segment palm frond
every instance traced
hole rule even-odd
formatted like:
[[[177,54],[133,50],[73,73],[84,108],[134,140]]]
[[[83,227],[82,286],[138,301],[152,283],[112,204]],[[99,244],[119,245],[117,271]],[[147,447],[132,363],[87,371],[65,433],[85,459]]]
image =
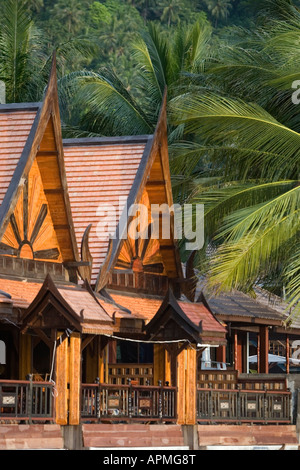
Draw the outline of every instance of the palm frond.
[[[291,188],[294,188],[297,182],[287,182],[283,181],[259,184],[255,184],[255,182],[247,182],[243,184],[236,182],[226,183],[216,188],[210,188],[207,192],[201,188],[187,202],[195,204],[203,204],[205,209],[205,227],[206,237],[212,239],[219,228],[219,232],[215,240],[226,238],[227,235],[230,239],[240,238],[248,233],[257,224],[256,228],[260,228],[262,220],[266,223],[282,209],[284,205],[282,198],[285,202],[285,206],[291,207],[292,203],[287,204],[286,199],[294,199],[290,195]],[[239,224],[243,224],[243,231],[239,237],[237,236],[238,230],[241,229]],[[300,191],[296,191],[297,199]],[[262,209],[259,212],[258,207]]]
[[[277,189],[281,190],[281,194],[265,202],[260,202],[255,205],[251,205],[251,200],[249,197],[249,204],[227,216],[218,234],[218,238],[237,241],[250,234],[254,234],[275,223],[279,223],[283,219],[287,217],[292,216],[300,205],[300,187],[293,182],[291,190],[288,185],[283,183],[282,186],[271,184],[272,190]],[[250,191],[250,194],[254,195],[256,191]],[[268,196],[268,189],[264,196]],[[289,190],[284,191],[284,188]]]
[[[279,122],[260,106],[255,103],[247,103],[241,100],[223,97],[209,92],[201,95],[191,94],[186,94],[173,99],[170,104],[174,124],[185,124],[185,132],[198,135],[210,145],[232,145],[232,149],[248,149],[251,153],[247,161],[237,162],[248,165],[248,172],[255,164],[260,170],[262,178],[273,179],[280,179],[289,178],[294,179],[293,175],[298,174],[300,134]]]
[[[299,219],[300,209],[296,209],[293,213],[280,218],[274,221],[274,223],[238,239],[238,241],[230,241],[223,243],[211,260],[209,271],[209,284],[218,290],[225,290],[238,289],[243,290],[251,288],[253,284],[258,282],[277,267],[281,262],[282,257],[281,253],[283,245],[299,231]]]
[[[146,116],[143,111],[128,92],[118,77],[112,71],[106,70],[102,75],[91,72],[81,72],[70,76],[70,86],[72,90],[76,90],[75,102],[74,106],[78,107],[82,110],[81,117],[81,121],[85,123],[84,130],[88,127],[90,132],[117,135],[125,135],[148,134],[153,132],[153,125],[148,121]]]

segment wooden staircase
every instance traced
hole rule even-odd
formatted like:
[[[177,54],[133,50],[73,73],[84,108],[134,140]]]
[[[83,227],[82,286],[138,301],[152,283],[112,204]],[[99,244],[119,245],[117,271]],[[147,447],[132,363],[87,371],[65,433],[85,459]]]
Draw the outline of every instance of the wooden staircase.
[[[139,424],[84,424],[82,427],[84,448],[91,448],[148,448],[159,449],[164,448],[168,449],[173,448],[185,448],[181,426],[177,425],[161,425],[157,424],[153,425]]]

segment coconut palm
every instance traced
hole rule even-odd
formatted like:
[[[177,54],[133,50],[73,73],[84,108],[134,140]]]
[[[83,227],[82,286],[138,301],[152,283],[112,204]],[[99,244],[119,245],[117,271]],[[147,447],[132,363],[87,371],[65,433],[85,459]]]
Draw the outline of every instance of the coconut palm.
[[[205,203],[206,211],[205,224],[208,244],[214,248],[213,253],[207,261],[207,271],[210,286],[219,290],[237,288],[250,291],[255,283],[271,282],[278,287],[285,286],[292,306],[300,301],[300,218],[300,190],[299,179],[300,157],[299,149],[300,141],[298,109],[291,100],[292,90],[287,90],[288,79],[293,63],[284,60],[283,37],[290,42],[297,24],[299,30],[300,20],[299,12],[289,1],[277,0],[275,6],[280,7],[280,14],[285,16],[285,30],[282,18],[272,21],[272,31],[266,31],[261,50],[272,59],[264,62],[252,60],[258,55],[258,50],[244,51],[244,60],[239,62],[231,57],[231,65],[235,62],[236,67],[230,67],[225,63],[217,62],[211,66],[210,77],[215,73],[215,90],[205,90],[200,93],[189,92],[173,99],[170,104],[172,110],[174,124],[184,126],[185,132],[197,136],[198,142],[180,144],[191,152],[192,172],[196,170],[200,159],[211,153],[214,158],[213,174],[218,178],[216,186],[194,183],[194,190],[188,201]],[[243,99],[229,96],[233,88]],[[292,51],[294,59],[299,60],[299,50]],[[256,97],[258,102],[247,101]],[[180,159],[181,166],[186,163]],[[284,105],[285,113],[281,112]]]
[[[161,17],[161,20],[164,21],[166,20],[169,27],[170,26],[172,22],[173,23],[177,22],[179,18],[179,14],[182,8],[182,1],[180,0],[168,0],[167,5],[165,1],[163,1],[160,3],[163,9]]]
[[[132,43],[132,57],[136,64],[134,81],[129,89],[112,69],[101,69],[98,73],[87,71],[72,74],[60,83],[60,97],[68,105],[63,107],[68,110],[72,104],[75,111],[82,109],[81,115],[72,115],[71,120],[64,116],[69,125],[76,125],[86,132],[110,135],[126,135],[152,133],[155,128],[164,92],[167,86],[169,100],[185,87],[187,82],[182,75],[183,70],[192,72],[199,69],[210,48],[211,29],[209,23],[203,20],[199,20],[192,26],[188,28],[178,27],[172,37],[162,34],[160,27],[150,22],[149,30]]]
[[[8,0],[2,3],[2,9],[0,19],[0,79],[4,81],[6,86],[6,100],[14,102],[23,101],[30,96],[37,83],[35,72],[37,71],[38,61],[44,63],[45,57],[42,38],[38,31],[35,29],[28,10],[28,5],[26,1]]]
[[[94,49],[88,40],[79,40],[75,38],[56,45],[49,49],[47,39],[35,26],[31,18],[30,9],[32,2],[25,0],[6,0],[2,4],[0,19],[0,80],[5,81],[6,91],[6,102],[16,102],[37,101],[42,98],[43,92],[48,80],[52,57],[55,48],[57,55],[58,73],[63,74],[65,70],[70,70],[70,66],[74,61],[74,55],[85,58],[92,53]]]
[[[215,26],[217,26],[217,24],[220,19],[224,19],[226,20],[232,8],[232,5],[230,0],[206,0],[208,10],[209,10],[212,16],[215,20]]]

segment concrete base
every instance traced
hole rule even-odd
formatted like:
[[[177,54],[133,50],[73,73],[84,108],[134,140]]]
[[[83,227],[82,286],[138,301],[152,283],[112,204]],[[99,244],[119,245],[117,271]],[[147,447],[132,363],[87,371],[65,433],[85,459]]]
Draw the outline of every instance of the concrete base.
[[[84,450],[83,440],[82,429],[82,425],[78,425],[74,426],[67,425],[65,426],[61,426],[64,443],[64,448],[68,450]]]
[[[184,445],[189,447],[190,450],[199,450],[198,433],[198,429],[197,425],[182,425],[182,430],[184,442]]]

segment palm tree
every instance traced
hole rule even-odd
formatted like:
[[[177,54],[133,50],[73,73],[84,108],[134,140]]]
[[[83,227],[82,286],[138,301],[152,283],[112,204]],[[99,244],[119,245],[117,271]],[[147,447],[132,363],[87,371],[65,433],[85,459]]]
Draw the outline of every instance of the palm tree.
[[[69,110],[71,104],[68,100],[68,90],[72,90],[74,110],[82,109],[82,113],[77,118],[76,124],[80,127],[81,131],[109,135],[126,135],[150,133],[154,131],[165,88],[167,87],[169,99],[185,87],[186,81],[182,75],[183,70],[191,72],[198,70],[209,51],[209,46],[211,35],[211,28],[208,22],[200,20],[188,28],[178,27],[174,35],[163,35],[158,25],[150,23],[148,31],[132,43],[132,57],[136,64],[135,73],[135,81],[128,89],[112,69],[101,69],[99,73],[85,71],[71,75],[61,82],[61,99],[69,103],[64,108]],[[69,120],[68,124],[75,124]],[[176,135],[175,130],[171,137]],[[74,92],[76,97],[74,102]]]
[[[67,31],[69,35],[78,32],[78,31],[82,24],[82,16],[83,12],[81,9],[81,2],[78,0],[58,0],[53,8],[52,13],[61,24],[61,26],[66,26]]]
[[[36,72],[40,63],[44,63],[46,58],[45,55],[44,43],[41,34],[36,30],[29,14],[28,5],[27,0],[7,0],[3,2],[0,20],[0,79],[4,81],[6,86],[6,98],[8,102],[17,102],[26,100],[34,93],[38,85],[40,75]]]
[[[229,0],[206,0],[207,7],[211,14],[214,19],[215,17],[215,26],[217,26],[218,20],[222,18],[226,20],[232,7],[231,1]]]
[[[184,125],[185,133],[195,135],[199,141],[180,144],[193,155],[191,173],[196,170],[200,159],[212,155],[214,182],[208,186],[205,182],[193,181],[194,189],[188,200],[192,202],[204,203],[206,210],[205,222],[207,243],[210,247],[210,257],[205,259],[205,253],[201,253],[201,270],[205,264],[210,286],[218,290],[239,289],[250,291],[255,283],[263,283],[281,288],[285,287],[292,307],[300,301],[300,184],[299,180],[300,156],[299,152],[300,136],[298,110],[292,101],[291,79],[295,74],[300,57],[296,39],[296,31],[300,24],[300,12],[287,0],[276,0],[281,17],[272,19],[270,30],[260,31],[259,36],[264,57],[268,57],[264,63],[253,59],[259,55],[258,47],[235,54],[231,51],[229,63],[216,62],[207,70],[211,88],[200,93],[189,92],[173,99],[170,104],[174,125]],[[291,43],[295,45],[293,52],[286,45]],[[239,98],[230,96],[232,89]],[[228,49],[223,56],[228,60]],[[180,159],[181,166],[186,163]]]
[[[30,11],[30,6],[32,2],[25,0],[6,0],[2,4],[0,19],[0,80],[4,81],[6,89],[6,102],[15,102],[38,101],[43,97],[44,88],[47,83],[52,59],[53,50],[56,50],[57,56],[58,72],[61,75],[65,69],[70,70],[70,64],[74,64],[74,57],[79,58],[90,56],[94,49],[90,42],[86,40],[78,40],[75,38],[53,46],[49,50],[49,46],[45,37],[35,26],[31,18]]]
[[[161,16],[161,20],[163,21],[167,20],[168,27],[169,26],[173,23],[177,22],[179,18],[179,14],[182,8],[182,1],[180,0],[167,0],[167,5],[165,1],[163,1],[160,3],[163,9],[162,15]]]

